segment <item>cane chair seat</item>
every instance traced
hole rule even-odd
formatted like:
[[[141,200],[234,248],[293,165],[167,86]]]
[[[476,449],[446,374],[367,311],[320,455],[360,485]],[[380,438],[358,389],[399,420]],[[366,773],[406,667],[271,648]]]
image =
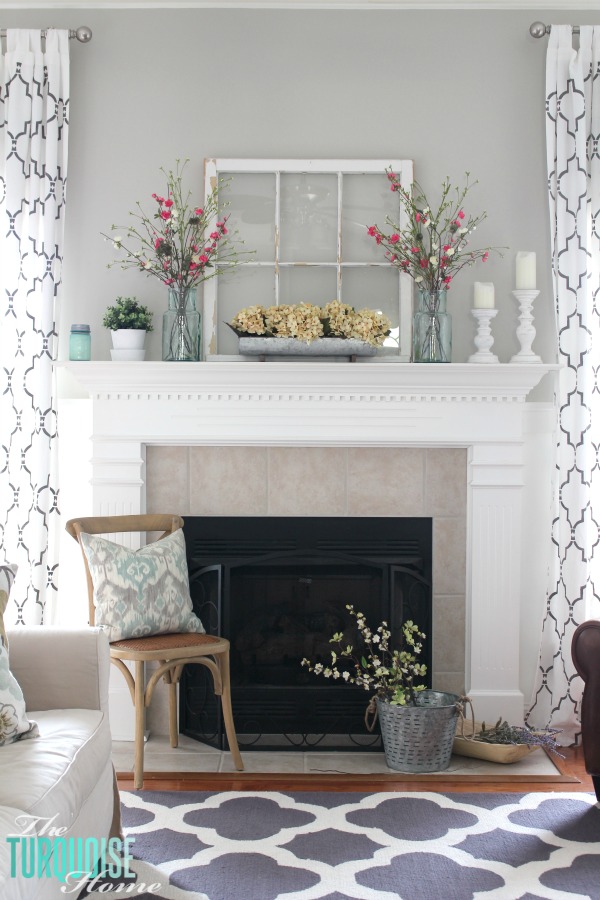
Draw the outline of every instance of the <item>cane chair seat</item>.
[[[149,706],[155,686],[162,677],[169,688],[169,728],[171,748],[178,747],[177,688],[184,666],[194,664],[203,665],[212,675],[215,694],[221,697],[221,705],[226,734],[236,769],[240,771],[244,768],[237,742],[231,707],[229,662],[230,642],[223,637],[201,633],[178,632],[118,639],[110,643],[111,662],[122,672],[130,691],[135,712],[134,786],[136,790],[143,788],[144,772],[144,751],[145,709]],[[89,623],[95,625],[94,586],[80,534],[117,534],[131,532],[160,533],[159,541],[183,526],[183,519],[175,515],[131,515],[118,516],[88,517],[68,520],[66,530],[79,544],[83,555],[88,591]],[[146,683],[145,664],[148,660],[159,663]],[[134,663],[135,676],[125,663]]]
[[[165,660],[192,656],[209,648],[209,653],[217,653],[224,652],[229,646],[229,641],[223,638],[206,634],[186,633],[173,633],[146,637],[123,639],[110,643],[111,653],[115,656],[122,652],[124,658],[133,658],[130,654],[136,654],[135,658],[146,659],[155,659],[158,651]]]

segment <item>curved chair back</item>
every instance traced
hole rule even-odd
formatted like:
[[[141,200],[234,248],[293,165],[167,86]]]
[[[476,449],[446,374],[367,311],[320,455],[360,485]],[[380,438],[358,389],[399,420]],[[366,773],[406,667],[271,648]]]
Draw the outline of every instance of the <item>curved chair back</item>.
[[[93,584],[87,561],[80,539],[80,533],[94,534],[145,533],[153,533],[160,532],[158,541],[183,527],[184,521],[179,515],[171,514],[141,514],[139,515],[124,515],[75,518],[68,521],[65,527],[68,533],[79,543],[82,553],[85,568],[88,593],[89,615],[89,625],[95,625],[95,608],[93,600]]]

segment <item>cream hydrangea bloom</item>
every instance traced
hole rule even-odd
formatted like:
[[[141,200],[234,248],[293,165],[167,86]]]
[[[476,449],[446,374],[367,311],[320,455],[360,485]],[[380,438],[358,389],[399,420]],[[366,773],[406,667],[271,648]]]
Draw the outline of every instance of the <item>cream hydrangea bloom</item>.
[[[388,318],[378,311],[367,309],[355,311],[353,307],[338,300],[333,300],[322,308],[309,303],[291,304],[282,304],[265,308],[259,305],[252,306],[242,309],[229,323],[238,333],[297,339],[308,343],[323,337],[353,338],[362,340],[374,346],[381,346],[390,330],[391,324]]]

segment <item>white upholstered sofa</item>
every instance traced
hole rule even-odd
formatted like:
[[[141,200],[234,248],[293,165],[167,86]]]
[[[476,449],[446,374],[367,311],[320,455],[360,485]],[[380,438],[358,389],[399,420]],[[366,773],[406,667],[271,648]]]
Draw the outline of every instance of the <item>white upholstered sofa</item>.
[[[19,817],[42,817],[37,826],[38,835],[47,820],[52,820],[51,828],[66,828],[64,839],[99,839],[118,835],[120,830],[118,796],[111,758],[111,739],[108,716],[109,647],[107,637],[98,629],[69,630],[47,627],[24,627],[8,632],[11,670],[22,688],[27,706],[27,715],[38,723],[39,736],[0,747],[0,897],[4,900],[57,900],[65,895],[60,890],[61,882],[53,877],[27,877],[23,870],[21,842],[13,843],[16,872],[11,875],[11,846],[6,839],[8,835],[20,835],[30,820]]]

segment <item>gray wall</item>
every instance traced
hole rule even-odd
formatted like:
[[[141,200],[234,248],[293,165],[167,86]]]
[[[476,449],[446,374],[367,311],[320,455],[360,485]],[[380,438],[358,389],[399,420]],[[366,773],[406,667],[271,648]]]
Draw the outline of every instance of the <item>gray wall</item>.
[[[133,10],[70,10],[3,11],[1,27],[74,27],[87,23],[94,31],[90,45],[71,44],[71,105],[66,248],[60,332],[59,356],[66,359],[70,322],[91,322],[94,358],[109,359],[109,335],[101,324],[104,308],[119,294],[135,294],[159,314],[147,357],[160,359],[160,316],[166,304],[165,289],[136,272],[105,268],[113,253],[99,233],[126,221],[134,203],[163,188],[159,167],[172,168],[176,157],[189,157],[190,186],[201,190],[204,156],[413,158],[416,176],[433,198],[444,176],[461,183],[466,170],[480,182],[470,194],[473,211],[487,210],[488,218],[477,232],[476,243],[507,246],[506,256],[461,272],[451,290],[449,306],[453,316],[454,362],[464,362],[473,350],[474,325],[470,314],[473,280],[495,281],[498,315],[494,324],[495,350],[503,362],[519,349],[515,334],[517,305],[512,295],[515,251],[523,249],[537,251],[539,296],[535,305],[536,349],[547,362],[556,359],[548,248],[549,234],[545,168],[544,74],[547,39],[533,40],[528,31],[531,21],[600,23],[600,12],[463,11]]]

